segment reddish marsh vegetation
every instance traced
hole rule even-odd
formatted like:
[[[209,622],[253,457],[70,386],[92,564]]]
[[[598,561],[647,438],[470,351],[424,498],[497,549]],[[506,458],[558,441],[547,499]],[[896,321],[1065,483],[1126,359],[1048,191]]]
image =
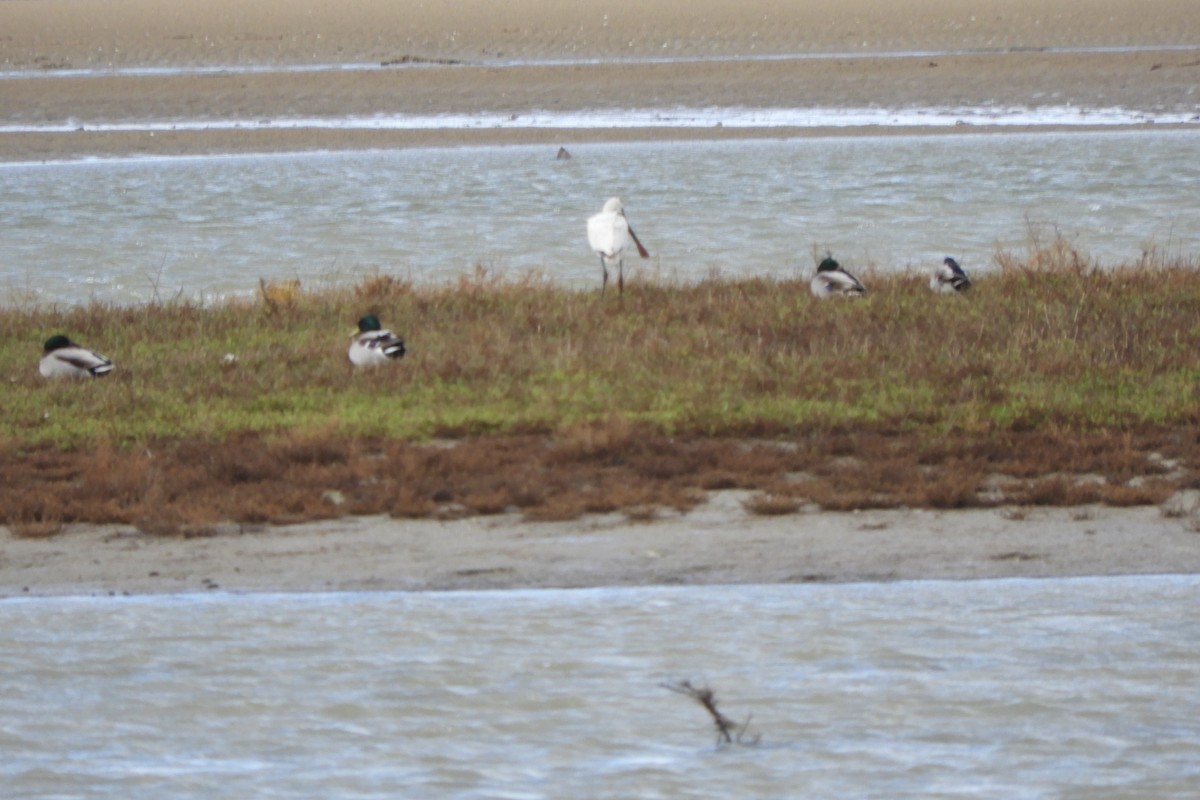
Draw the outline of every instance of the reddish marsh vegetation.
[[[1200,488],[1200,437],[1194,429],[1150,428],[1119,432],[998,432],[984,436],[956,433],[933,436],[921,431],[815,432],[763,441],[717,437],[669,436],[646,426],[616,420],[571,428],[558,434],[501,435],[444,442],[246,434],[221,441],[152,442],[132,449],[103,444],[91,449],[0,450],[0,480],[8,487],[0,503],[0,519],[27,535],[50,534],[72,521],[130,523],[147,532],[205,534],[223,522],[284,523],[354,514],[451,518],[519,511],[532,520],[572,519],[584,514],[620,511],[635,519],[653,517],[662,508],[688,510],[716,489],[755,490],[746,507],[754,513],[788,513],[811,503],[827,509],[914,507],[957,508],[1008,504],[1075,505],[1091,503],[1126,505],[1159,503],[1179,488]]]

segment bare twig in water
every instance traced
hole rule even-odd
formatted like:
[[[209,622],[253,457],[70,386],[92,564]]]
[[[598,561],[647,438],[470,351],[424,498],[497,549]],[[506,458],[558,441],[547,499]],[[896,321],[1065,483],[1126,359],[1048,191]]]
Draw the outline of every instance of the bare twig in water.
[[[661,686],[673,692],[690,697],[702,705],[712,718],[718,733],[718,744],[744,744],[753,745],[759,742],[760,736],[747,737],[747,731],[752,715],[748,715],[745,721],[740,725],[720,712],[717,707],[716,695],[710,688],[694,686],[689,679],[672,683],[662,683]]]

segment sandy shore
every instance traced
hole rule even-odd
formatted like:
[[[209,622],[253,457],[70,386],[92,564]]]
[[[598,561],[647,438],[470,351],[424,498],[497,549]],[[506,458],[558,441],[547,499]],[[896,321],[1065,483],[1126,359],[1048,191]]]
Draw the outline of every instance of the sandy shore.
[[[970,0],[820,1],[753,0],[735,5],[711,0],[689,4],[688,14],[661,0],[596,4],[537,0],[432,4],[357,0],[336,4],[296,0],[281,7],[267,0],[161,3],[150,0],[34,0],[0,2],[0,88],[0,127],[62,125],[82,129],[53,133],[12,130],[0,134],[0,160],[17,161],[97,155],[203,153],[657,138],[825,135],[818,129],[677,132],[663,129],[597,130],[338,131],[328,129],[96,133],[88,125],[188,119],[213,122],[410,114],[559,112],[577,110],[690,107],[883,108],[942,107],[1119,107],[1186,114],[1200,112],[1200,20],[1188,0],[1042,2],[999,0],[984,7]],[[402,61],[390,69],[246,72],[73,74],[81,69],[105,71],[168,67],[217,68],[375,65]],[[878,133],[872,128],[838,133]]]
[[[574,522],[529,524],[510,514],[446,522],[359,518],[240,532],[233,528],[219,535],[192,539],[148,536],[126,527],[81,527],[52,538],[16,538],[0,532],[0,597],[204,592],[433,590],[686,584],[780,583],[1186,573],[1200,573],[1200,518],[1194,508],[1180,516],[1155,508],[998,509],[944,512],[909,510],[797,514],[779,517],[753,516],[742,508],[743,492],[720,492],[691,513],[638,522],[621,515],[597,516]]]
[[[715,55],[808,52],[862,52],[956,48],[998,50],[1105,46],[1200,45],[1200,23],[1191,0],[993,0],[891,0],[884,4],[869,0],[740,0],[693,0],[684,6],[668,0],[508,0],[502,4],[481,0],[344,0],[336,4],[320,0],[190,0],[168,3],[157,0],[0,0],[0,64],[7,68],[91,67],[170,64],[378,62],[403,56],[464,60]]]
[[[700,0],[681,6],[665,0],[457,2],[201,0],[0,0],[0,127],[180,119],[223,120],[318,116],[548,111],[695,106],[803,107],[1044,106],[1115,107],[1200,112],[1200,19],[1193,0],[996,0],[985,4],[970,0],[742,0]],[[191,539],[151,537],[126,528],[81,527],[47,539],[16,538],[0,530],[0,596],[208,591],[436,589],[1090,575],[1200,571],[1200,543],[1195,510],[1178,517],[1155,508],[817,513],[775,517],[750,516],[735,493],[720,493],[691,514],[635,523],[620,515],[569,523],[528,524],[508,515],[451,522],[352,519]],[[828,134],[824,129],[712,130],[331,131],[0,132],[0,162],[101,155],[214,153],[495,143]],[[69,71],[391,63],[408,62],[387,69],[75,75]]]

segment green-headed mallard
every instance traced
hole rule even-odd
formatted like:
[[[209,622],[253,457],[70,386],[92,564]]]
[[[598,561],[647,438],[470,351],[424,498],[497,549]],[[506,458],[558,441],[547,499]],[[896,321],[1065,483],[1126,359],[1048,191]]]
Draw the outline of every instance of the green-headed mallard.
[[[929,284],[932,291],[940,293],[952,293],[966,291],[971,285],[971,281],[959,264],[952,257],[946,257],[941,265],[934,268]]]
[[[106,376],[113,368],[113,362],[106,357],[72,342],[66,335],[58,334],[45,340],[43,354],[39,363],[39,371],[45,378],[76,377],[85,378]]]
[[[866,290],[862,283],[853,275],[840,266],[838,262],[831,257],[826,257],[819,265],[816,274],[810,284],[811,291],[814,296],[821,299],[837,296],[860,296],[865,294]]]
[[[378,318],[371,314],[361,318],[358,323],[358,332],[353,336],[348,352],[349,360],[356,366],[377,366],[403,357],[406,352],[404,341],[388,329],[383,328]]]

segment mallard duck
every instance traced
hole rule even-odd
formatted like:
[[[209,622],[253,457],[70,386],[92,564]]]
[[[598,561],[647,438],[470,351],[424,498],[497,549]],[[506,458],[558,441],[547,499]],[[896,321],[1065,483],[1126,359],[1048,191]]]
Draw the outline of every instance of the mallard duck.
[[[356,366],[377,366],[403,357],[407,351],[402,339],[389,330],[382,327],[378,318],[373,314],[362,317],[358,323],[358,332],[354,334],[348,352],[349,360]]]
[[[84,378],[105,376],[114,368],[113,362],[106,357],[73,342],[65,335],[60,334],[51,337],[45,341],[43,353],[39,363],[39,371],[45,378],[77,377]]]
[[[811,291],[814,296],[821,299],[837,296],[860,296],[865,294],[866,290],[862,283],[854,276],[841,267],[838,262],[831,257],[827,257],[819,264],[816,274],[810,284]]]
[[[615,263],[618,270],[618,283],[619,293],[623,294],[623,255],[626,250],[634,245],[642,258],[649,258],[650,254],[643,246],[626,219],[622,202],[619,198],[613,197],[606,201],[601,211],[587,220],[587,229],[589,245],[599,255],[602,267],[602,295],[606,288],[609,276],[608,268]]]
[[[970,288],[972,282],[954,258],[946,257],[940,266],[935,267],[930,279],[930,289],[939,293],[947,293],[962,292]]]

